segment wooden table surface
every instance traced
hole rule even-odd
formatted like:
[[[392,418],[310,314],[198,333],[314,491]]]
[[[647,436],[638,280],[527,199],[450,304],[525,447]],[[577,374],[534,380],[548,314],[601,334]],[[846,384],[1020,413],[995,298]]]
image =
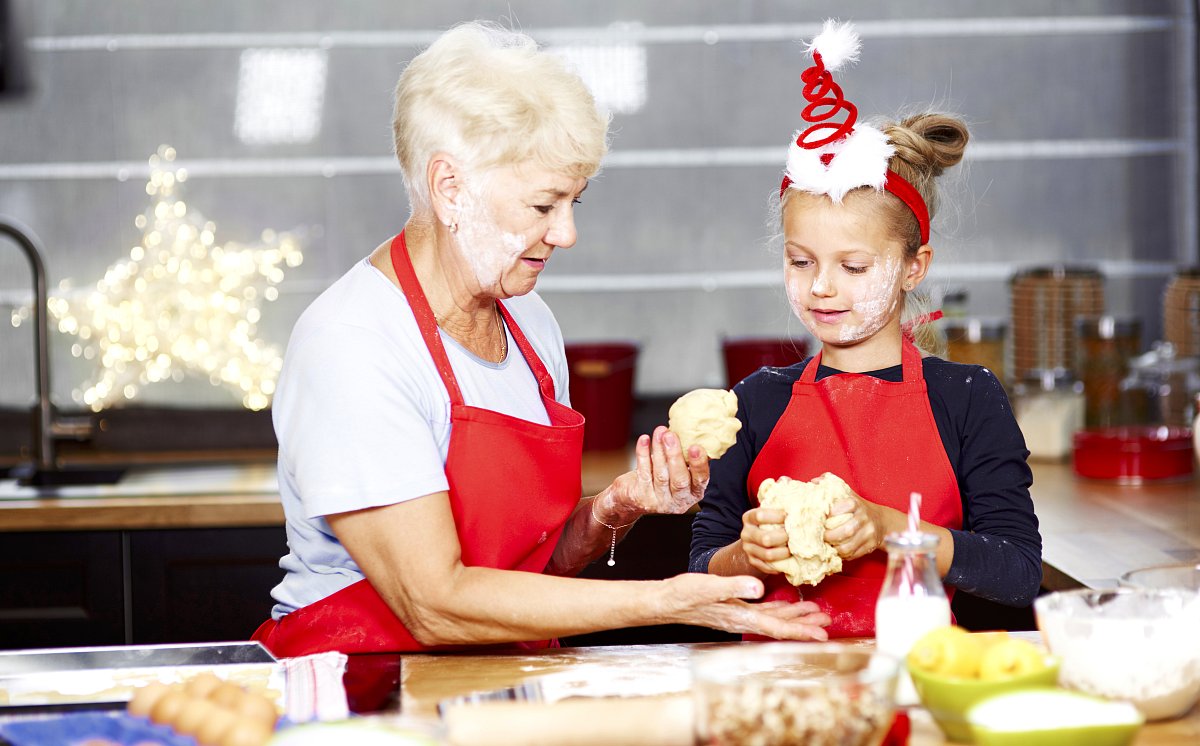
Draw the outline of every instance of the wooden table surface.
[[[531,653],[496,653],[481,655],[403,655],[400,660],[400,705],[402,714],[425,718],[436,718],[438,701],[471,693],[508,687],[540,679],[548,696],[560,696],[569,692],[583,696],[612,696],[613,691],[622,691],[629,695],[687,697],[689,682],[688,661],[692,651],[731,643],[700,643],[693,644],[649,645],[557,649]],[[1200,706],[1196,706],[1184,719],[1145,725],[1134,743],[1140,746],[1200,744]],[[927,712],[919,707],[910,710],[912,725],[911,746],[930,746],[947,742]],[[873,647],[873,640],[853,640],[850,645]]]

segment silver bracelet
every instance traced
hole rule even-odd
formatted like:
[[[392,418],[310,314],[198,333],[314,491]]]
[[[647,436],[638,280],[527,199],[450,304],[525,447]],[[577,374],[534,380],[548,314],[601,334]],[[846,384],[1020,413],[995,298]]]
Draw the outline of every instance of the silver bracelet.
[[[616,531],[627,527],[633,525],[633,522],[619,526],[613,526],[606,523],[597,516],[595,511],[595,507],[598,497],[592,499],[591,513],[594,520],[598,523],[611,531],[610,554],[607,564],[610,567],[615,565],[615,557]]]

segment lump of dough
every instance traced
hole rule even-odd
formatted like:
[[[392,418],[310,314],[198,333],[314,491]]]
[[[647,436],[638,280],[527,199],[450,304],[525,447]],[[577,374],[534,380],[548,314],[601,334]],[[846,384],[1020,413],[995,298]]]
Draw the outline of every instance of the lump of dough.
[[[696,389],[680,397],[669,409],[669,429],[679,437],[685,453],[692,444],[700,445],[707,453],[710,459],[719,459],[736,440],[736,435],[742,426],[737,417],[737,396],[731,391],[716,389]]]
[[[784,573],[791,584],[797,586],[804,584],[816,585],[828,575],[842,570],[842,561],[835,549],[824,540],[825,523],[833,503],[852,494],[849,486],[837,475],[827,472],[808,482],[797,481],[783,475],[778,480],[766,479],[760,485],[758,493],[759,506],[783,510],[786,514],[783,526],[788,536],[788,548],[793,556],[771,563],[774,567]],[[762,528],[769,528],[772,524],[764,524]]]

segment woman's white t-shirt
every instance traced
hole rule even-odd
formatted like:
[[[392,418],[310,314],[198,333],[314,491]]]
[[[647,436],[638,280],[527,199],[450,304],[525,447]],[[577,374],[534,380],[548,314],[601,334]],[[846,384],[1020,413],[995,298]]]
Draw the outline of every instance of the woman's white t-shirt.
[[[323,516],[402,502],[449,489],[444,469],[450,437],[450,401],[403,293],[365,258],[325,291],[301,314],[290,338],[273,403],[273,422],[279,445],[278,478],[290,552],[279,561],[286,577],[273,591],[275,619],[329,595],[363,578],[361,571],[332,533]],[[531,370],[508,330],[508,356],[497,364],[477,358],[444,333],[440,336],[466,404],[548,425],[548,417]],[[502,301],[554,379],[556,400],[568,405],[567,368],[561,332],[547,305],[534,293]]]

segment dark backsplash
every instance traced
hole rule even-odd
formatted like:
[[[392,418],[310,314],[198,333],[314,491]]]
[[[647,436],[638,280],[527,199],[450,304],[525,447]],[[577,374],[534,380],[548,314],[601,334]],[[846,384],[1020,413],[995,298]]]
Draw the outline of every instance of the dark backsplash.
[[[243,450],[269,452],[277,447],[269,410],[255,412],[242,409],[194,409],[135,406],[108,410],[92,416],[96,426],[90,439],[80,442],[68,440],[58,442],[57,451],[62,460],[93,460],[98,457],[112,457],[119,461],[122,454],[186,453],[223,452]],[[0,408],[0,466],[31,460],[34,410]],[[667,424],[667,411],[677,397],[672,395],[636,398],[632,418],[630,440],[640,433],[652,433],[654,426]],[[83,411],[62,411],[58,414],[65,417],[86,416]]]

